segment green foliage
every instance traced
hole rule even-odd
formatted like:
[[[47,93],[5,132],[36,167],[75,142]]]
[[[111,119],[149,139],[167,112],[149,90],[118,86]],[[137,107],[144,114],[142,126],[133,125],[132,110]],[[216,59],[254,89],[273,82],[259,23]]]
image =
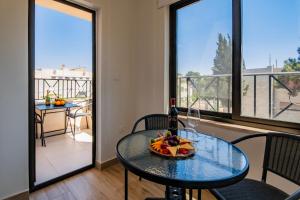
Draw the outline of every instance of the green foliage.
[[[230,87],[232,83],[231,77],[232,71],[232,41],[229,35],[225,36],[221,34],[218,35],[216,54],[213,62],[214,66],[212,67],[213,75],[223,75],[225,76],[216,77],[200,76],[202,75],[198,72],[189,71],[186,75],[188,77],[195,77],[190,79],[198,90],[194,90],[193,94],[190,98],[190,104],[197,99],[197,97],[211,101],[217,98],[219,99],[220,107],[227,108],[228,104],[231,104],[231,89]],[[250,85],[244,85],[243,91],[243,95],[246,95]],[[213,101],[214,107],[215,109],[217,101]],[[243,61],[242,67],[245,69],[245,65]]]
[[[282,72],[291,72],[300,71],[300,62],[298,61],[296,61],[298,60],[294,58],[290,58],[284,61],[284,66]]]
[[[281,83],[288,87],[292,92],[290,95],[295,96],[297,96],[298,92],[299,89],[300,91],[300,79],[299,75],[282,75],[278,77]],[[299,72],[300,70],[300,48],[298,48],[298,53],[299,55],[298,59],[294,58],[288,58],[288,59],[284,61],[284,66],[282,70],[282,72]],[[275,87],[279,88],[283,88],[282,85],[277,83],[275,86]]]
[[[213,73],[214,75],[221,74],[231,74],[232,72],[232,41],[229,35],[226,37],[221,34],[218,35],[218,39],[217,46],[216,55],[214,59],[214,65],[212,68]]]
[[[190,71],[186,73],[186,76],[191,77],[199,77],[202,75],[198,72],[196,72]]]

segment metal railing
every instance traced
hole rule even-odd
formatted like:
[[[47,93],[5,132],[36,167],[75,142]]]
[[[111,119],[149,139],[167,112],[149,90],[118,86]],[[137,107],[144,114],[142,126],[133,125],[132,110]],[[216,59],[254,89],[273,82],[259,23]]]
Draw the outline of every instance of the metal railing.
[[[39,78],[35,79],[35,100],[44,99],[47,93],[47,90],[51,91],[52,94],[57,98],[88,98],[92,99],[92,80],[70,79],[41,79]]]
[[[264,107],[268,107],[268,118],[273,119],[277,118],[286,111],[295,111],[300,112],[299,103],[300,105],[300,95],[297,93],[300,92],[300,72],[280,72],[278,73],[247,73],[242,75],[242,98],[253,98],[253,102],[249,104],[252,108],[252,114],[249,115],[256,117],[258,112],[261,107],[262,96],[268,96],[262,101],[266,101]],[[207,106],[202,110],[208,110],[218,112],[225,112],[230,113],[232,109],[232,103],[231,99],[232,91],[232,74],[224,74],[220,75],[190,76],[178,76],[177,81],[178,107],[193,107],[196,103]],[[282,89],[279,97],[274,95],[276,90],[278,95],[278,89]],[[286,105],[279,108],[280,101],[284,101]],[[259,100],[260,102],[260,106],[256,105]],[[282,96],[286,94],[286,98]],[[292,106],[297,107],[292,109]],[[264,88],[268,88],[265,91]]]

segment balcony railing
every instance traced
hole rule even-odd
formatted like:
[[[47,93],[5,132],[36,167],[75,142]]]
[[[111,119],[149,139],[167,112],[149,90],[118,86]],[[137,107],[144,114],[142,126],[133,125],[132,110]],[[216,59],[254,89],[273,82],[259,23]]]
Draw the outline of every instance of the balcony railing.
[[[271,119],[276,119],[286,121],[298,121],[300,117],[300,72],[281,72],[279,73],[248,73],[242,75],[242,96],[241,103],[242,115],[246,116]],[[223,74],[221,75],[189,76],[179,76],[177,79],[177,91],[178,107],[193,107],[202,110],[227,113],[231,113],[232,109],[232,102],[231,98],[232,92],[232,74]]]
[[[44,99],[47,93],[47,90],[51,91],[51,92],[55,97],[64,98],[87,98],[92,99],[92,80],[70,79],[41,79],[37,78],[39,79],[35,79],[35,99],[37,100]]]

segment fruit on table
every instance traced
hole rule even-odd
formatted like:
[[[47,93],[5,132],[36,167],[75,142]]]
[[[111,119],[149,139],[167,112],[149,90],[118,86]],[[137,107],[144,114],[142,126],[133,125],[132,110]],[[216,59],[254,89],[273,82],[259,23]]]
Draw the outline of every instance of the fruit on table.
[[[169,131],[168,131],[165,133],[166,137],[172,136],[171,132]]]
[[[57,98],[57,100],[56,98],[54,104],[57,106],[61,106],[65,105],[65,100],[61,98]]]
[[[163,136],[153,139],[151,139],[151,143],[154,143],[158,141],[163,140]]]
[[[181,154],[188,154],[189,152],[189,150],[188,149],[180,148],[179,147],[178,153]]]
[[[180,138],[180,144],[191,143],[191,141],[187,139],[183,138]]]
[[[184,144],[179,146],[179,148],[190,150],[193,150],[195,148],[193,146],[187,143]]]
[[[174,157],[176,157],[177,151],[177,147],[167,147],[167,148],[170,152],[170,154]]]
[[[170,154],[170,151],[167,149],[162,149],[161,148],[160,153],[168,155],[166,154]]]
[[[171,146],[177,146],[178,145],[180,141],[179,142],[178,136],[172,135],[170,136],[166,136],[164,140]]]
[[[165,143],[164,143],[162,144],[161,145],[161,149],[167,149],[167,148],[169,145]]]
[[[192,149],[193,151],[194,149],[193,145],[192,147],[192,143],[190,140],[183,138],[179,137],[181,136],[172,135],[171,133],[167,132],[164,135],[164,137],[160,132],[158,135],[159,137],[152,139],[151,140],[150,144],[152,149],[162,154],[166,155],[170,155],[174,157],[178,154],[184,155],[188,155]]]
[[[161,144],[163,144],[163,141],[159,140],[160,141],[157,141],[151,144],[152,148],[155,150],[160,152],[161,148]]]

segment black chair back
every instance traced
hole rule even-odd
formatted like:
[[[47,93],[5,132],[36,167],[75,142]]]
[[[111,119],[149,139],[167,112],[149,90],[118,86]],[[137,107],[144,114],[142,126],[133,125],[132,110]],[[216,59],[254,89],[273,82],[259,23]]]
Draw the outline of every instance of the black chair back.
[[[143,117],[136,121],[132,130],[132,133],[134,133],[139,124],[143,121],[145,122],[145,130],[157,130],[168,129],[169,125],[169,120],[168,115],[164,114],[151,114]],[[178,119],[179,123],[184,127],[185,127],[185,125],[182,121]]]
[[[270,171],[284,178],[285,178],[298,185],[300,185],[300,137],[295,135],[284,134],[276,133],[269,133],[266,138],[266,144],[264,162],[262,179],[264,182],[266,181],[267,171]]]

